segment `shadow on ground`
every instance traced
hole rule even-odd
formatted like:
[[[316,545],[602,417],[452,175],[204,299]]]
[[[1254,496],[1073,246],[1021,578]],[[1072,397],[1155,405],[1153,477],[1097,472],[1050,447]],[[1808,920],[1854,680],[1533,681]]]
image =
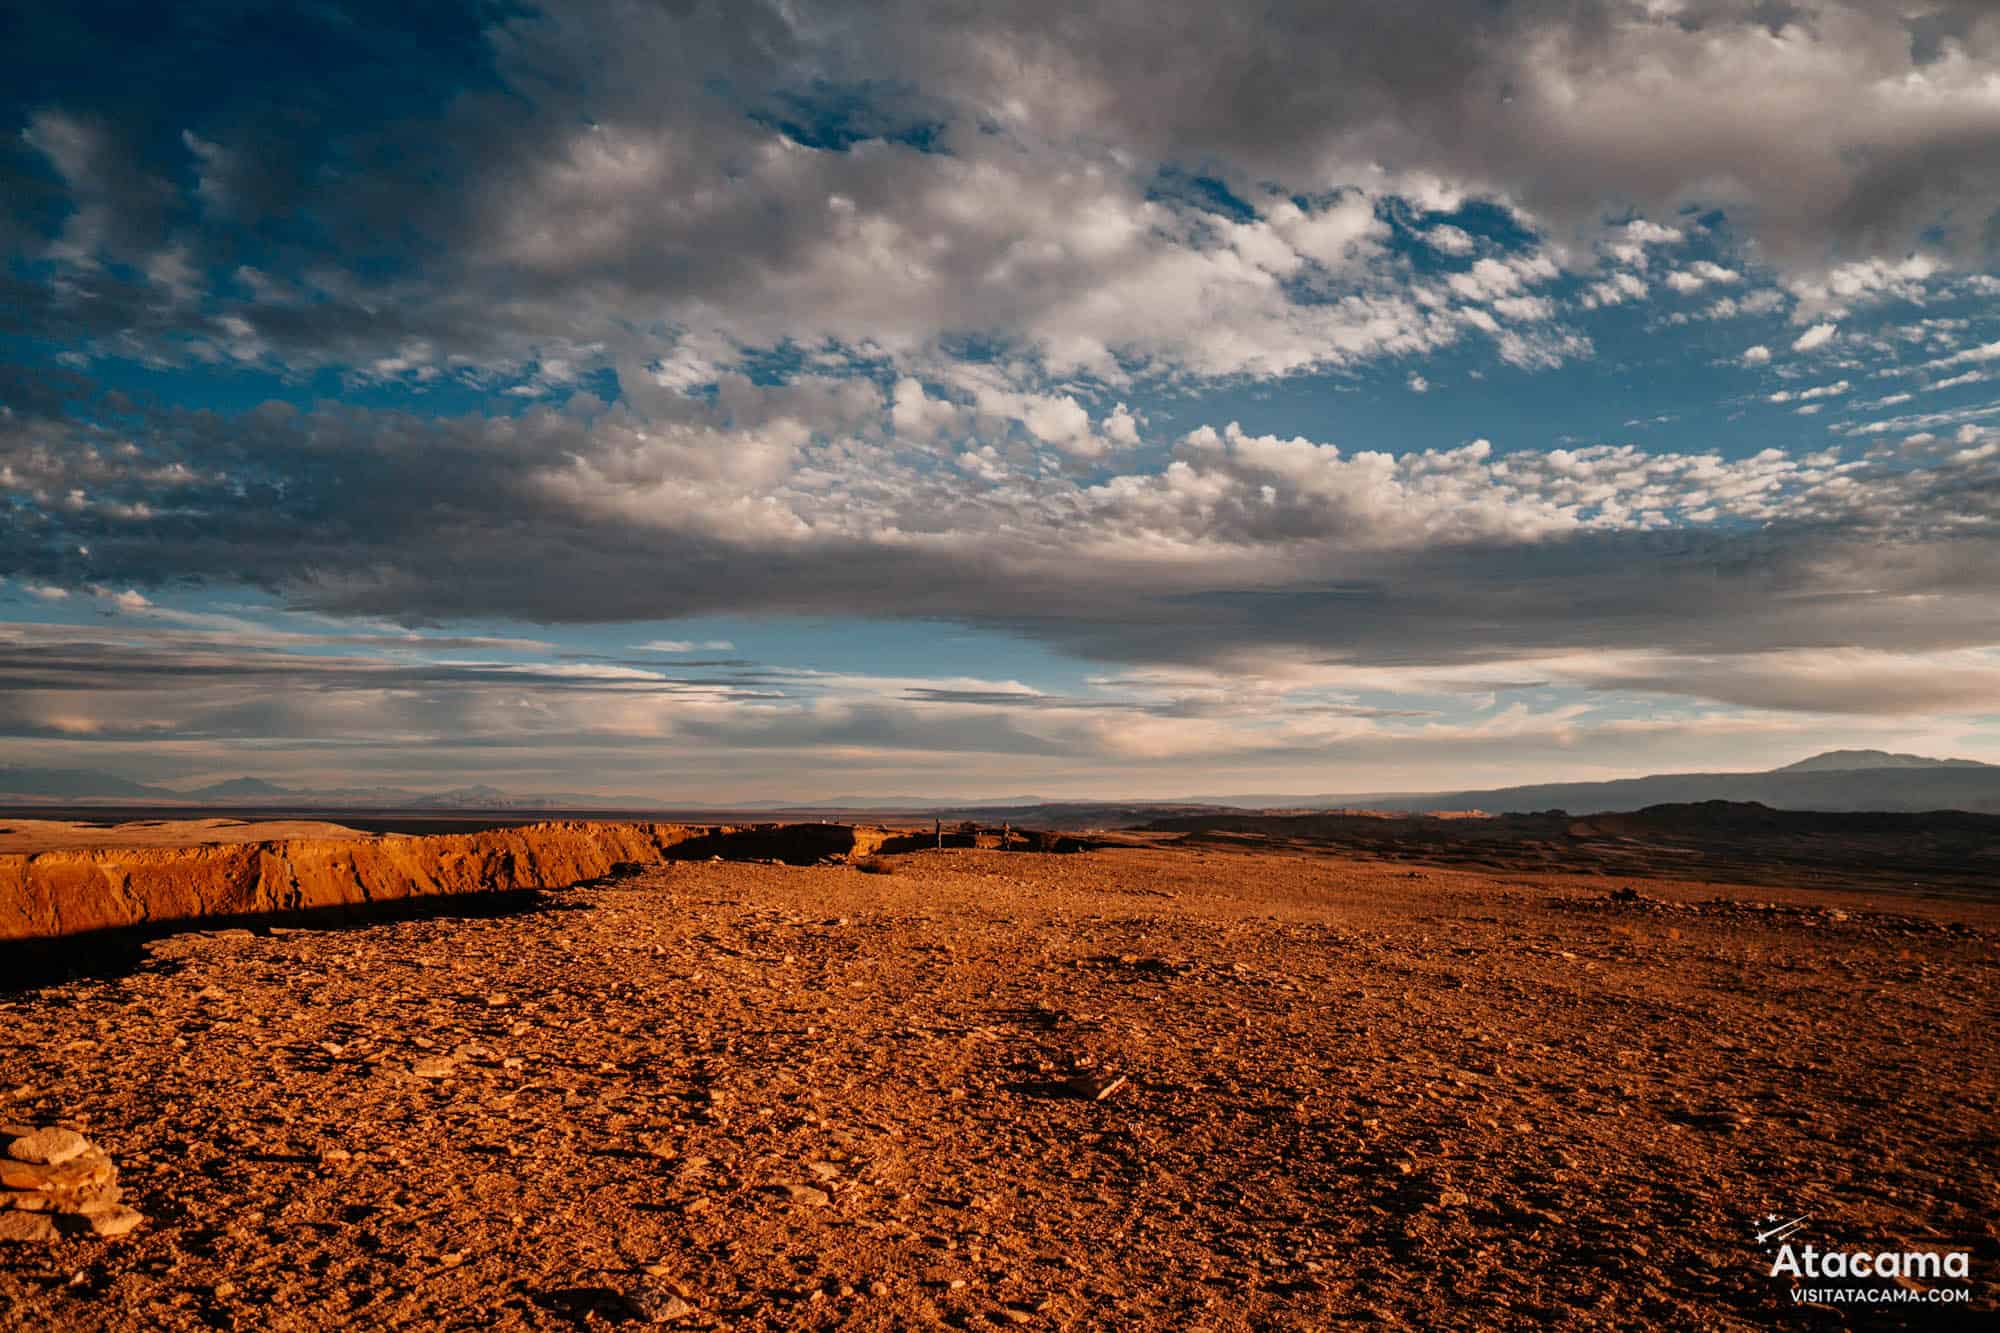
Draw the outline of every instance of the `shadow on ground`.
[[[107,979],[127,974],[148,962],[147,944],[179,934],[243,930],[266,936],[274,929],[339,930],[404,920],[485,919],[556,910],[587,910],[582,903],[562,902],[557,891],[521,890],[402,899],[284,912],[186,918],[48,939],[0,941],[0,995],[10,995],[76,979]]]

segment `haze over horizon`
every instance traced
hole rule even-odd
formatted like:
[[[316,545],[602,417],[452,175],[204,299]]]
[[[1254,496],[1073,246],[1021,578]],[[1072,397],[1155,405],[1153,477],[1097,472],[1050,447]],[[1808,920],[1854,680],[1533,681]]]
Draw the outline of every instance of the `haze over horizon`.
[[[249,775],[288,785],[636,793],[697,803],[926,792],[945,798],[1427,791],[1784,765],[1824,750],[1864,748],[2000,762],[2000,14],[1973,0],[1608,0],[1384,7],[1145,5],[575,3],[51,8],[0,19],[13,59],[0,136],[0,765],[93,769],[182,786]]]

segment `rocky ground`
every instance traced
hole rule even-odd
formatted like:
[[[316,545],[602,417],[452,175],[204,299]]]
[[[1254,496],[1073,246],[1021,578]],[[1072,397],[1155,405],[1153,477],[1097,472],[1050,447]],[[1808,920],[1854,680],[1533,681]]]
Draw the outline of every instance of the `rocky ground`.
[[[147,1219],[128,1235],[0,1245],[0,1325],[22,1329],[775,1327],[1316,1328],[1957,1327],[1995,1311],[2000,1124],[2000,907],[1969,901],[1463,871],[1317,855],[1159,847],[1054,855],[962,850],[888,857],[876,870],[687,862],[556,895],[517,915],[393,921],[338,930],[185,935],[156,943],[141,969],[0,996],[0,1121],[76,1129],[115,1160],[124,1202]],[[1971,1305],[1796,1308],[1751,1233],[1768,1214],[1807,1214],[1821,1243],[1972,1250]]]

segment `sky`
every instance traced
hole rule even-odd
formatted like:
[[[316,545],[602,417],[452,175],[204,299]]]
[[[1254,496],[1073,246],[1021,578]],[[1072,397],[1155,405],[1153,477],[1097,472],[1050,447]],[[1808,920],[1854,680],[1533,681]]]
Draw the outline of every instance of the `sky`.
[[[763,799],[1373,793],[1782,764],[1825,748],[1862,746],[2000,761],[2000,16],[1985,0],[1369,0],[1350,3],[570,0],[543,4],[10,6],[0,19],[0,766],[97,769],[176,788],[247,775],[299,786],[464,785],[709,803]]]

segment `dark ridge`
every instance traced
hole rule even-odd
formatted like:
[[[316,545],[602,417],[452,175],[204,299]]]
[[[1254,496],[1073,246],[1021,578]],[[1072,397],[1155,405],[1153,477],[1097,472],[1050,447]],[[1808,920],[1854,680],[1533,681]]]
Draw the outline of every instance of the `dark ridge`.
[[[1343,854],[1468,868],[1837,888],[1977,898],[2000,897],[2000,816],[1957,811],[1837,813],[1775,809],[1755,802],[1706,801],[1662,804],[1625,812],[1573,816],[1562,810],[1457,818],[1401,813],[1339,813],[1214,815],[1155,820],[1147,830],[1181,834],[1185,841],[1265,846],[1283,842]]]

